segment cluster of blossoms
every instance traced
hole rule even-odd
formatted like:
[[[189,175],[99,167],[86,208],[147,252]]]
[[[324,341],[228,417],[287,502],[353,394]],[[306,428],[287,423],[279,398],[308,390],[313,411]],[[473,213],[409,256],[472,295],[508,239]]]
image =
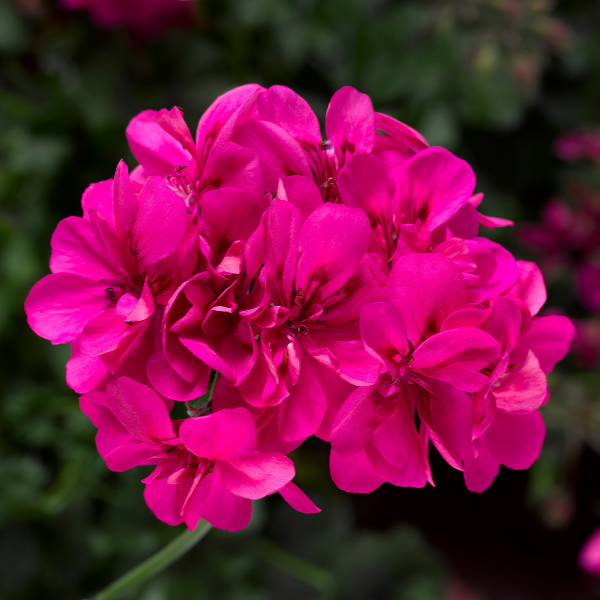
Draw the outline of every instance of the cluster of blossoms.
[[[433,482],[428,460],[429,441],[464,477],[468,489],[480,492],[490,485],[502,464],[515,469],[527,468],[539,454],[545,430],[538,408],[548,400],[546,376],[566,352],[574,330],[569,320],[560,316],[536,317],[546,298],[542,275],[533,263],[518,261],[503,247],[477,234],[480,225],[490,228],[512,224],[477,212],[483,195],[474,193],[475,177],[468,164],[444,149],[431,147],[415,130],[374,110],[369,97],[345,86],[332,97],[325,120],[326,140],[309,105],[289,88],[246,85],[220,96],[201,118],[194,141],[179,109],[143,112],[131,121],[126,134],[139,165],[130,173],[122,161],[113,179],[90,185],[82,197],[83,217],[70,217],[59,223],[52,239],[51,273],[34,286],[25,304],[30,326],[44,339],[73,345],[66,381],[81,397],[81,407],[98,429],[97,445],[109,468],[118,471],[144,464],[157,466],[144,482],[146,502],[158,517],[171,525],[184,521],[192,529],[201,517],[218,527],[237,531],[249,522],[252,500],[277,492],[297,511],[314,512],[319,510],[292,481],[295,467],[287,455],[312,434],[331,443],[330,475],[340,489],[368,493],[384,482],[417,488]],[[168,416],[176,401],[187,403],[189,418],[175,421]]]

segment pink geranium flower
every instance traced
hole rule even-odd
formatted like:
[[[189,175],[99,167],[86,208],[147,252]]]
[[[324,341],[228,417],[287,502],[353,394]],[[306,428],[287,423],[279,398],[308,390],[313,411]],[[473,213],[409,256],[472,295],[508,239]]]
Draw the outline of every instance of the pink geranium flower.
[[[397,165],[427,146],[425,140],[414,130],[390,117],[374,112],[370,98],[351,87],[343,87],[333,95],[326,114],[325,125],[327,140],[323,139],[317,117],[304,99],[285,86],[272,86],[257,97],[257,117],[237,127],[232,140],[257,152],[263,165],[265,189],[275,194],[280,178],[293,175],[302,175],[312,178],[317,185],[324,201],[340,202],[337,184],[338,173],[354,153],[378,153],[387,165]]]
[[[191,276],[195,269],[198,255],[195,226],[188,216],[183,200],[171,191],[161,178],[150,178],[138,195],[132,190],[125,164],[120,162],[113,183],[97,184],[83,196],[84,217],[69,217],[59,224],[52,238],[51,273],[33,287],[25,303],[29,324],[36,333],[56,344],[74,342],[75,346],[72,361],[69,384],[77,391],[88,391],[100,382],[107,369],[114,373],[133,353],[137,353],[134,363],[144,371],[149,352],[152,348],[152,330],[159,333],[164,307],[179,284]]]
[[[331,473],[336,484],[347,491],[362,492],[370,491],[386,480],[396,485],[423,486],[431,477],[427,461],[426,443],[429,436],[450,465],[460,470],[469,451],[473,418],[473,402],[466,392],[475,392],[486,385],[489,377],[479,372],[500,356],[499,344],[492,336],[474,327],[455,325],[456,314],[467,309],[465,282],[459,268],[447,258],[434,254],[412,254],[399,259],[391,272],[388,287],[389,302],[372,303],[362,310],[360,318],[361,332],[367,351],[379,360],[385,377],[369,388],[361,388],[351,394],[334,421],[331,436]],[[422,423],[421,431],[417,433],[414,423],[415,409]]]
[[[248,525],[252,510],[252,501],[281,490],[294,503],[309,509],[316,508],[291,481],[294,475],[292,460],[277,452],[256,452],[256,428],[249,412],[243,408],[225,409],[205,416],[189,418],[182,421],[171,421],[163,400],[148,387],[124,377],[108,383],[105,393],[91,392],[81,397],[81,408],[99,429],[97,440],[98,448],[110,469],[120,471],[144,464],[153,464],[157,467],[146,480],[145,500],[158,518],[172,525],[184,522],[193,530],[200,517],[220,528],[236,531]]]
[[[499,293],[514,283],[517,276],[515,262],[511,255],[499,245],[477,236],[479,223],[491,228],[513,224],[512,222],[483,216],[475,210],[482,200],[482,194],[472,195],[475,184],[474,174],[468,164],[442,148],[428,148],[393,169],[392,176],[395,184],[391,184],[386,176],[384,163],[375,155],[356,153],[339,173],[338,186],[344,205],[360,208],[368,215],[372,230],[369,251],[381,256],[383,272],[387,273],[397,258],[411,252],[433,251],[445,255],[460,265],[473,291],[478,293],[482,299]]]
[[[255,114],[256,97],[262,89],[259,85],[250,84],[236,88],[219,97],[200,118],[194,142],[183,118],[183,113],[179,108],[157,111],[147,110],[134,117],[127,127],[126,134],[132,152],[140,164],[132,173],[132,179],[141,185],[150,176],[160,176],[165,178],[170,188],[184,199],[190,211],[195,211],[203,194],[211,190],[226,187],[238,187],[261,196],[263,192],[262,172],[258,158],[253,151],[229,141],[234,127]]]
[[[226,188],[205,193],[200,220],[202,234],[199,239],[201,251],[206,261],[206,267],[181,285],[172,296],[166,308],[162,332],[163,355],[154,357],[158,360],[150,376],[153,386],[166,396],[179,400],[192,400],[194,390],[180,384],[181,380],[193,382],[207,365],[238,385],[246,378],[256,361],[258,346],[253,327],[257,319],[278,320],[276,312],[269,308],[261,281],[257,276],[259,265],[249,270],[243,260],[246,243],[258,226],[268,201],[237,188]]]
[[[502,353],[498,361],[490,367],[490,383],[474,395],[475,405],[472,451],[464,462],[465,485],[472,491],[480,492],[489,487],[498,472],[501,464],[513,469],[527,469],[539,456],[545,434],[545,426],[538,408],[548,400],[546,376],[567,351],[575,329],[569,319],[560,316],[534,317],[546,301],[546,292],[540,270],[532,263],[518,261],[519,279],[504,297],[498,297],[486,310],[463,315],[461,319],[488,332],[501,343]]]
[[[350,385],[373,381],[377,376],[377,364],[364,350],[360,336],[358,318],[362,307],[375,300],[382,299],[385,293],[377,264],[365,252],[369,238],[369,221],[361,210],[324,203],[310,213],[300,201],[311,197],[307,193],[296,200],[302,211],[291,201],[273,200],[259,228],[246,248],[246,260],[264,266],[261,272],[273,315],[269,323],[265,318],[256,331],[260,334],[260,346],[255,365],[239,389],[248,403],[256,407],[277,406],[277,421],[279,433],[284,440],[294,441],[315,433],[327,439],[331,421],[343,398],[349,393]],[[317,200],[318,194],[313,183],[305,179]]]

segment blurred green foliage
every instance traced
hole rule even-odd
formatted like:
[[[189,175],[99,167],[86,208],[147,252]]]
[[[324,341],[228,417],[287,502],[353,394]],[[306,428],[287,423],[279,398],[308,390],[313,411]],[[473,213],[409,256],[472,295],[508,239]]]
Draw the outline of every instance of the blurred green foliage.
[[[445,145],[474,163],[486,214],[532,220],[547,197],[580,172],[561,168],[550,152],[556,134],[577,125],[600,123],[600,12],[595,1],[577,0],[555,5],[545,0],[204,0],[197,4],[195,22],[189,29],[168,31],[156,40],[140,40],[125,30],[100,31],[82,13],[63,13],[51,0],[0,1],[0,595],[7,600],[80,599],[96,591],[172,539],[177,531],[158,522],[142,502],[142,471],[110,474],[94,449],[94,427],[79,410],[76,394],[64,384],[64,366],[70,351],[35,337],[25,322],[23,303],[31,284],[47,273],[51,234],[59,219],[80,212],[79,196],[89,183],[111,177],[120,157],[135,165],[123,134],[129,119],[142,109],[183,106],[191,126],[219,93],[241,83],[284,84],[303,94],[322,118],[330,95],[346,83],[370,94],[376,107],[419,129],[433,145]],[[324,511],[319,516],[298,515],[276,497],[257,504],[250,528],[237,534],[215,531],[184,559],[132,596],[144,600],[179,599],[183,597],[240,599],[381,598],[397,600],[434,600],[442,597],[446,571],[442,561],[411,525],[399,525],[383,534],[355,527],[351,499],[334,489],[328,477],[324,445],[296,453],[299,480]],[[550,431],[543,455],[532,471],[529,499],[549,527],[565,527],[573,518],[573,472],[584,443],[600,451],[600,376],[566,365],[552,379],[553,398],[545,413]],[[571,291],[558,282],[551,290],[552,304],[572,308]],[[516,250],[511,232],[499,231],[500,239]]]

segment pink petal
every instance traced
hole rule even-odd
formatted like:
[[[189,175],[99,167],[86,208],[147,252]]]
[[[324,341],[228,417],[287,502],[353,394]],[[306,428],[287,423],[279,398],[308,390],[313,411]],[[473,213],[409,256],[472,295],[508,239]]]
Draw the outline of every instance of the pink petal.
[[[498,410],[491,424],[484,435],[491,454],[501,463],[512,469],[527,469],[539,456],[545,435],[545,426],[541,413],[537,410],[526,414],[509,414]]]
[[[396,188],[394,199],[394,214],[406,213],[405,223],[413,223],[428,231],[432,231],[449,219],[465,204],[469,201],[475,186],[475,177],[472,169],[466,162],[444,149],[435,147],[423,150],[393,172]]]
[[[254,196],[245,190],[234,188],[224,188],[204,193],[202,200],[202,209],[201,216],[202,228],[208,235],[213,253],[212,260],[214,264],[218,264],[226,251],[237,240],[247,241],[259,225],[263,213],[267,206],[262,198]]]
[[[521,312],[517,306],[512,300],[502,297],[494,299],[488,317],[480,326],[483,330],[500,342],[503,351],[510,351],[516,346],[521,332],[522,318]]]
[[[522,335],[516,347],[511,354],[510,363],[520,363],[525,360],[529,350],[533,351],[544,373],[549,373],[554,367],[556,363],[564,357],[569,348],[570,342],[574,334],[574,327],[570,319],[560,316],[550,316],[546,317],[535,317],[532,321],[530,326]]]
[[[314,435],[325,441],[329,442],[332,424],[338,412],[355,387],[355,386],[345,381],[338,373],[322,367],[318,372],[320,384],[325,393],[326,401],[326,411],[320,426],[316,431]]]
[[[195,377],[190,382],[184,379],[172,368],[162,352],[151,356],[147,364],[147,373],[148,379],[154,388],[162,395],[168,398],[181,401],[189,401],[199,397],[206,393],[211,369],[207,366],[201,363],[195,373]]]
[[[486,490],[491,484],[499,472],[500,463],[490,453],[485,443],[485,439],[479,439],[474,441],[474,446],[478,451],[476,457],[473,452],[467,455],[464,460],[464,478],[467,489],[473,492],[480,493]]]
[[[266,90],[258,97],[257,104],[259,118],[278,125],[296,139],[305,140],[317,144],[322,139],[318,119],[306,101],[300,96],[285,86],[275,85]]]
[[[93,227],[89,220],[76,217],[69,217],[59,222],[51,240],[52,254],[50,262],[50,267],[53,273],[69,273],[94,280],[105,279],[115,279],[119,280],[126,275],[122,268],[112,260],[111,256],[107,254],[103,245],[99,242]]]
[[[302,217],[299,210],[291,203],[276,199],[274,199],[268,211],[266,220],[267,232],[265,248],[265,265],[268,287],[272,293],[273,301],[280,305],[291,306],[294,280],[298,256],[298,239],[300,228],[302,224]]]
[[[398,362],[393,360],[394,357],[401,357],[409,354],[408,336],[403,322],[394,305],[388,302],[376,302],[366,306],[361,312],[360,319],[360,328],[363,341],[368,352],[379,359],[386,367],[390,373],[395,374],[398,368]]]
[[[240,110],[252,95],[263,88],[256,84],[247,84],[235,88],[219,96],[203,114],[198,124],[196,135],[196,143],[199,149],[209,148],[219,136],[224,126],[239,108]]]
[[[426,422],[431,439],[446,461],[456,469],[462,469],[462,463],[467,455],[471,452],[471,436],[473,421],[473,400],[465,393],[444,382],[428,379],[426,383],[432,391],[429,401],[429,406],[424,405],[424,398],[416,395],[416,385],[408,388],[415,398],[420,418]]]
[[[142,112],[132,119],[126,130],[127,139],[132,152],[135,157],[151,175],[155,175],[163,177],[172,174],[177,166],[189,165],[190,157],[176,140],[159,125],[157,121],[158,111],[147,110]]]
[[[241,320],[238,324],[236,329],[230,333],[223,333],[208,336],[202,334],[201,330],[181,334],[179,338],[182,344],[203,362],[223,375],[238,385],[242,383],[251,371],[257,356],[257,349],[250,325],[247,321]],[[241,341],[236,334],[239,329],[246,332],[245,341]],[[253,344],[248,346],[247,341]]]
[[[131,251],[140,271],[154,264],[167,257],[175,251],[182,240],[186,231],[188,220],[187,211],[183,199],[172,192],[162,178],[152,177],[143,188],[138,199],[138,209],[131,233]]]
[[[109,436],[127,436],[128,432],[110,409],[106,406],[105,399],[105,393],[94,391],[82,395],[79,400],[81,409],[89,418],[95,427],[102,430]]]
[[[106,284],[102,284],[83,277],[66,273],[50,274],[37,282],[30,291],[25,303],[28,324],[36,334],[57,344],[71,342],[81,334],[87,322],[95,315],[110,305],[109,297],[104,291]]]
[[[85,355],[79,350],[79,340],[73,340],[71,349],[72,355],[66,366],[66,380],[68,385],[75,391],[80,394],[90,392],[99,386],[107,375],[107,369],[98,357]]]
[[[171,110],[161,109],[156,116],[156,121],[161,128],[183,146],[194,158],[200,166],[201,160],[198,154],[198,151],[183,117],[183,112],[177,107],[173,107]]]
[[[236,408],[234,409],[223,409],[217,412],[205,416],[186,419],[180,427],[179,434],[188,450],[197,456],[211,460],[224,460],[243,459],[251,456],[256,447],[256,428],[251,415],[245,408]]]
[[[272,452],[260,452],[241,460],[219,461],[218,467],[224,486],[235,495],[253,500],[260,499],[278,490],[288,484],[293,478],[295,474],[293,462],[283,454]]]
[[[137,199],[129,178],[129,172],[127,166],[122,159],[117,168],[113,185],[113,198],[114,220],[122,239],[125,240],[134,222],[137,211]]]
[[[322,302],[339,289],[350,279],[364,256],[369,240],[370,233],[368,219],[362,210],[327,203],[313,212],[304,223],[300,232],[298,248],[300,255],[298,261],[295,285],[297,291],[302,290],[304,303],[308,302],[309,298],[316,303]]]
[[[259,158],[253,150],[225,140],[212,148],[205,165],[199,184],[199,188],[204,191],[208,191],[224,187],[235,187],[243,189],[260,197],[264,191],[263,186],[263,175]]]
[[[340,172],[338,178],[338,188],[346,206],[362,209],[367,214],[372,228],[380,237],[385,244],[383,249],[385,258],[390,259],[393,252],[392,231],[391,192],[389,182],[381,162],[373,155],[360,153],[352,156],[347,164]]]
[[[352,153],[359,152],[371,152],[375,146],[376,139],[375,116],[371,100],[367,95],[361,93],[348,85],[338,90],[332,97],[326,113],[325,126],[328,139],[332,141],[336,147],[336,153],[341,164],[347,161]]]
[[[492,298],[504,291],[514,284],[518,277],[518,270],[516,261],[510,252],[501,246],[485,238],[476,238],[476,240],[466,240],[469,251],[469,256],[477,261],[478,268],[471,273],[479,276],[479,280],[472,285],[472,289],[487,298]],[[488,265],[484,265],[484,261],[489,261]]]
[[[252,502],[248,499],[236,496],[224,487],[218,469],[215,469],[211,475],[204,478],[193,493],[185,509],[185,521],[189,529],[193,529],[197,525],[199,518],[203,518],[215,527],[233,532],[245,528],[250,520],[252,512]]]
[[[323,204],[322,196],[313,179],[302,175],[291,175],[293,176],[283,177],[279,180],[277,191],[277,198],[292,203],[299,210],[303,220],[306,220],[311,213]]]
[[[339,456],[349,456],[362,451],[377,425],[373,412],[375,406],[373,396],[376,390],[377,386],[358,387],[347,399],[336,416],[331,427],[331,446]]]
[[[150,444],[159,444],[166,440],[170,440],[175,438],[171,420],[164,402],[154,390],[127,377],[121,377],[107,384],[105,397],[106,405],[135,439]]]
[[[96,444],[99,452],[105,461],[108,468],[113,471],[120,472],[142,465],[156,464],[154,457],[160,449],[157,445],[144,443],[134,439],[128,434],[124,436],[115,437],[113,436],[108,436],[104,430],[99,430],[96,436]]]
[[[129,322],[125,323],[125,317],[117,313],[115,308],[108,308],[98,313],[87,322],[82,332],[81,339],[81,348],[83,353],[94,356],[97,356],[112,350],[120,348],[133,339],[137,335],[141,334],[147,323],[142,322],[135,323]]]
[[[359,493],[369,493],[376,489],[385,481],[377,472],[371,464],[364,451],[345,457],[338,454],[332,449],[330,455],[330,471],[332,479],[338,488],[346,492]]]
[[[313,514],[321,512],[321,511],[300,488],[291,482],[285,486],[278,490],[284,499],[291,507],[300,512],[307,514]]]
[[[546,290],[542,274],[539,268],[535,263],[519,260],[517,263],[519,274],[520,299],[524,302],[529,309],[532,315],[535,316],[546,302]]]
[[[83,211],[84,218],[89,218],[89,213],[90,209],[94,210],[102,215],[104,219],[108,221],[111,225],[114,225],[114,217],[112,193],[112,189],[113,179],[90,184],[83,193],[81,202]]]
[[[263,168],[264,189],[275,193],[280,176],[301,175],[312,176],[306,155],[296,140],[277,125],[263,121],[251,120],[242,125],[236,132],[232,140],[233,141],[252,150],[258,154]]]
[[[149,482],[146,486],[144,492],[144,497],[147,504],[157,518],[171,526],[180,524],[183,520],[177,500],[178,486],[174,485],[168,483],[167,479],[160,479]]]
[[[539,362],[531,350],[525,361],[515,369],[511,369],[493,385],[492,390],[498,409],[511,413],[530,412],[540,407],[545,401],[548,392],[545,375],[539,366]]]
[[[392,413],[387,420],[380,424],[373,433],[373,443],[384,459],[389,463],[395,467],[401,467],[407,463],[411,457],[415,436],[418,440],[418,434],[415,429],[414,420],[414,408],[405,400]]]
[[[487,333],[475,328],[466,327],[447,331],[434,335],[421,344],[413,353],[414,362],[409,366],[410,370],[432,378],[446,382],[463,391],[474,392],[483,387],[488,381],[488,377],[478,372],[500,356],[501,349],[499,343]]]
[[[412,447],[410,452],[408,461],[398,468],[385,460],[374,444],[368,444],[365,450],[367,457],[379,475],[394,485],[406,487],[423,487],[431,479],[425,450],[421,441],[415,430],[410,443]]]
[[[455,311],[465,307],[466,290],[463,275],[454,262],[438,254],[432,254],[411,254],[397,259],[391,272],[388,285],[388,294],[391,302],[395,305],[404,324],[408,339],[416,346],[418,342],[438,332],[446,318]]]
[[[506,219],[486,216],[480,213],[477,213],[479,223],[485,227],[489,229],[494,229],[498,227],[514,226],[514,222]]]
[[[278,417],[278,426],[281,437],[287,441],[291,441],[307,437],[315,432],[321,424],[325,415],[327,403],[325,394],[318,376],[319,367],[312,357],[305,355],[299,377],[296,385],[290,387],[290,396],[279,406]]]

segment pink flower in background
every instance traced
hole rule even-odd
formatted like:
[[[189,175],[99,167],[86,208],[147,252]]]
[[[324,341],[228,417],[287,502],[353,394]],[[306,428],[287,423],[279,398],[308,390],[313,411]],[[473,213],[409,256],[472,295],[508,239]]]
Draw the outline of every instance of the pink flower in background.
[[[107,29],[122,26],[127,27],[136,32],[148,37],[155,37],[165,28],[173,26],[183,27],[189,25],[193,20],[195,0],[61,0],[62,7],[71,10],[86,10],[90,15],[96,26]]]
[[[570,195],[574,201],[571,205],[560,199],[553,199],[545,207],[542,214],[542,223],[522,225],[518,236],[523,243],[540,251],[540,264],[546,275],[551,276],[558,272],[572,270],[575,277],[577,291],[583,305],[592,312],[600,313],[600,258],[598,254],[600,247],[600,198],[596,192],[583,183],[570,186]]]
[[[585,133],[570,133],[563,136],[556,140],[555,145],[555,151],[557,156],[563,160],[574,161],[579,159],[586,158],[596,161],[600,161],[600,135],[596,133],[587,132]]]
[[[183,118],[183,112],[176,107],[159,111],[146,110],[132,119],[127,128],[126,133],[132,153],[140,164],[131,174],[132,179],[142,185],[149,176],[163,176],[170,188],[184,199],[190,211],[195,211],[202,195],[208,191],[224,187],[237,187],[259,195],[263,194],[262,172],[258,158],[253,151],[233,143],[230,140],[234,127],[255,114],[256,97],[263,88],[254,84],[237,87],[219,97],[200,118],[194,142]]]
[[[578,561],[580,568],[592,575],[600,578],[600,529],[597,529],[587,541],[584,545],[580,552]]]

